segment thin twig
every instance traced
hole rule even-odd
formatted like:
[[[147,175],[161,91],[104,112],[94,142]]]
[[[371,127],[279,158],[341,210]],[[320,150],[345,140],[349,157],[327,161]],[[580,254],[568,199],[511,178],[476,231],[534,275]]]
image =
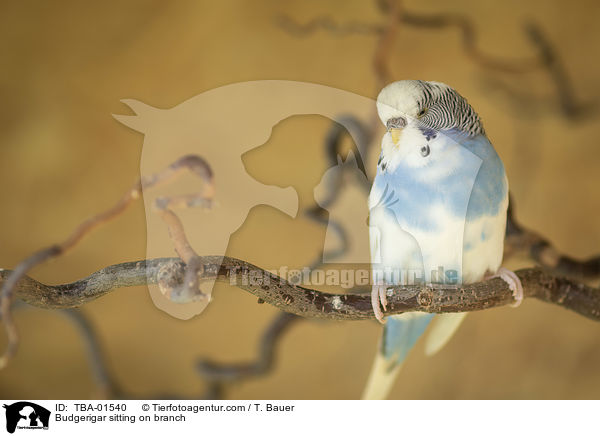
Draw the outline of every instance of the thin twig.
[[[514,212],[514,204],[511,196],[509,204],[505,242],[505,250],[504,257],[505,259],[518,253],[523,253],[534,261],[543,268],[551,272],[556,275],[562,275],[578,279],[584,279],[588,280],[600,277],[600,256],[593,256],[587,259],[579,260],[566,255],[562,254],[553,246],[551,242],[539,234],[520,225],[516,220]]]
[[[473,21],[464,15],[448,13],[426,14],[409,11],[398,1],[377,0],[378,7],[389,21],[417,28],[432,29],[456,28],[460,32],[462,48],[468,58],[483,68],[504,73],[521,74],[542,70],[547,72],[555,87],[560,109],[565,116],[571,119],[578,119],[597,109],[596,103],[580,103],[576,97],[565,67],[554,46],[539,26],[528,21],[525,26],[525,33],[537,51],[535,55],[519,59],[507,59],[487,54],[479,48],[477,31]],[[299,37],[307,36],[318,30],[324,30],[335,35],[364,34],[377,34],[386,44],[379,44],[377,50],[389,50],[393,36],[396,32],[396,26],[381,26],[376,24],[355,22],[350,25],[336,23],[329,15],[315,18],[304,24],[299,24],[289,17],[280,18],[279,23],[282,28],[289,33]],[[387,84],[392,76],[387,66],[388,57],[376,54],[375,61],[377,82]]]
[[[65,316],[76,328],[85,346],[87,358],[97,390],[93,398],[102,399],[111,399],[117,397],[121,398],[121,390],[111,373],[104,357],[104,351],[99,338],[92,324],[88,318],[80,309],[73,308],[58,310],[52,312],[56,314]],[[13,305],[12,310],[23,309],[30,309],[34,306],[29,305],[22,301],[18,300]]]
[[[57,311],[66,316],[76,326],[82,337],[87,352],[87,356],[94,380],[98,390],[97,394],[97,398],[102,399],[111,399],[117,397],[121,397],[121,390],[108,368],[104,355],[105,354],[98,336],[92,324],[82,311],[76,308],[71,308]]]
[[[278,314],[272,322],[264,332],[260,342],[256,359],[252,362],[232,364],[219,364],[207,359],[199,360],[197,364],[197,370],[206,381],[208,385],[205,396],[208,399],[216,399],[221,398],[226,384],[239,381],[247,378],[260,376],[271,370],[275,362],[275,356],[276,346],[283,335],[294,323],[302,318],[290,313],[284,312]]]
[[[199,176],[204,182],[204,192],[186,200],[188,205],[195,205],[202,201],[202,205],[211,200],[214,195],[213,175],[209,165],[202,158],[192,155],[182,157],[161,172],[138,180],[118,201],[114,206],[86,220],[75,229],[73,233],[62,242],[43,249],[36,252],[19,264],[12,273],[3,283],[0,293],[0,312],[7,335],[8,342],[5,352],[0,358],[0,369],[4,368],[15,353],[19,342],[18,332],[11,315],[11,306],[14,289],[18,282],[26,277],[27,272],[36,266],[50,259],[64,254],[77,245],[81,240],[95,229],[117,217],[125,211],[132,202],[140,198],[144,190],[152,188],[171,180],[185,170]],[[167,221],[176,249],[191,257],[195,254],[187,242],[185,235],[178,231],[177,223]],[[157,206],[163,217],[169,216],[169,199],[158,199]],[[199,293],[179,293],[180,298],[188,297],[192,298]],[[177,198],[174,202],[179,202]]]
[[[389,67],[389,62],[392,57],[391,55],[396,37],[398,32],[398,28],[399,22],[398,17],[400,13],[400,2],[397,0],[391,0],[390,12],[387,18],[388,23],[381,35],[378,43],[376,47],[373,62],[376,80],[378,89],[381,89],[391,81],[392,74]]]

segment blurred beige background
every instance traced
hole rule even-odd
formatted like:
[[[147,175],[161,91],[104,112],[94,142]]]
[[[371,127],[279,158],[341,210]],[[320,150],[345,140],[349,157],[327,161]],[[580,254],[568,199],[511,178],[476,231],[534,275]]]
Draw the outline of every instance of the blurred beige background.
[[[113,120],[111,113],[130,113],[118,100],[132,97],[157,107],[170,108],[206,90],[241,81],[268,79],[298,80],[332,86],[373,98],[378,95],[371,60],[377,37],[370,35],[335,36],[320,30],[304,38],[292,37],[275,24],[283,12],[302,23],[326,13],[340,23],[357,20],[384,24],[386,20],[371,1],[321,2],[316,0],[283,2],[133,2],[95,5],[78,2],[4,2],[0,7],[1,54],[0,171],[0,267],[11,268],[31,252],[65,237],[83,219],[111,205],[138,176],[143,136]],[[458,32],[452,29],[431,31],[401,27],[390,66],[394,79],[416,78],[448,82],[468,98],[483,119],[488,134],[505,163],[520,222],[545,234],[564,252],[581,258],[600,252],[599,113],[577,122],[566,120],[558,110],[551,81],[542,73],[518,75],[492,73],[475,65],[460,49]],[[434,358],[424,358],[420,344],[410,356],[391,396],[405,399],[600,398],[600,325],[555,306],[528,300],[517,310],[502,308],[471,314],[449,345]],[[200,316],[186,322],[171,317],[155,308],[146,288],[121,289],[84,307],[106,349],[106,360],[123,388],[134,396],[151,396],[164,392],[197,397],[204,388],[192,365],[201,356],[225,362],[253,359],[259,335],[278,311],[237,289],[219,285],[209,308]],[[305,322],[295,325],[280,344],[278,364],[270,376],[237,384],[227,390],[227,399],[358,399],[369,370],[381,328],[374,322]],[[527,18],[540,24],[557,47],[580,100],[599,100],[598,64],[593,55],[600,40],[598,2],[497,1],[407,1],[412,11],[460,13],[472,17],[480,33],[479,46],[488,53],[511,58],[527,57],[533,50],[521,27]],[[17,357],[0,375],[0,395],[4,398],[86,398],[96,395],[81,339],[64,316],[33,308],[15,314],[23,339]],[[247,172],[262,182],[298,190],[300,210],[314,205],[313,191],[326,169],[321,142],[330,122],[319,116],[300,116],[279,124],[266,144],[243,155]],[[230,240],[229,253],[261,265],[280,263],[299,268],[312,262],[323,244],[326,229],[299,215],[296,220],[262,205],[253,209],[241,229]],[[144,258],[146,249],[146,227],[143,203],[136,204],[117,221],[99,230],[68,255],[35,269],[31,276],[48,283],[71,282],[109,264]],[[495,84],[500,81],[530,98],[516,104]]]

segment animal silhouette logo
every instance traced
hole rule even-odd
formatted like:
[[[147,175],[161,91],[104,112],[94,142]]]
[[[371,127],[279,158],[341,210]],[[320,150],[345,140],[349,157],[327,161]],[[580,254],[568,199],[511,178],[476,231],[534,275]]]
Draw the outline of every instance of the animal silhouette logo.
[[[275,125],[288,118],[297,115],[320,115],[343,124],[337,116],[350,110],[359,118],[368,119],[374,108],[374,100],[345,91],[312,83],[272,80],[232,84],[200,94],[170,109],[159,109],[133,99],[121,100],[134,111],[136,115],[113,115],[119,122],[145,135],[140,167],[142,176],[158,172],[167,164],[184,155],[195,154],[202,156],[211,166],[215,175],[216,200],[211,210],[186,209],[177,211],[182,221],[191,244],[200,255],[225,256],[231,235],[242,226],[252,208],[261,205],[267,205],[292,217],[296,217],[298,206],[297,194],[293,187],[282,187],[263,184],[247,173],[242,161],[243,154],[267,142]],[[176,182],[161,190],[144,192],[147,226],[147,258],[173,255],[173,247],[163,222],[152,210],[154,199],[158,196],[180,195],[190,189],[190,183],[198,183],[191,178]],[[201,312],[208,303],[204,302],[181,304],[168,300],[156,287],[149,287],[155,306],[178,318],[187,319]],[[202,282],[200,290],[210,295],[215,282]],[[294,162],[281,162],[281,166],[293,166]]]
[[[48,429],[51,412],[45,408],[32,402],[21,401],[8,405],[4,404],[6,419],[6,429],[8,433],[14,433],[16,429]]]
[[[370,184],[364,171],[358,160],[361,156],[356,156],[353,151],[349,151],[346,157],[337,155],[337,164],[326,170],[318,185],[314,188],[314,197],[317,204],[328,213],[328,220],[322,256],[322,264],[339,263],[368,265],[370,261],[369,246],[368,219],[369,212],[366,198],[367,192],[364,187]],[[335,201],[330,201],[331,192],[336,193]]]

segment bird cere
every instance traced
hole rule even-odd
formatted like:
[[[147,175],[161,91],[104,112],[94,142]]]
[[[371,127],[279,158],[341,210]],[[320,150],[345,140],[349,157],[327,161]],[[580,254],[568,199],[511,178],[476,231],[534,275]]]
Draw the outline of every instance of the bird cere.
[[[407,354],[434,318],[425,347],[427,355],[433,354],[444,346],[467,314],[450,314],[409,313],[385,317],[388,287],[405,284],[409,277],[385,273],[389,271],[418,271],[426,286],[445,284],[469,284],[496,277],[508,282],[517,306],[523,299],[523,290],[519,279],[513,272],[501,267],[508,202],[508,184],[503,164],[486,135],[481,119],[465,98],[452,88],[442,83],[417,80],[404,80],[389,84],[380,93],[377,100],[377,112],[387,131],[383,137],[377,171],[369,197],[369,233],[373,281],[371,300],[375,317],[385,325],[377,354],[363,397],[370,399],[383,399],[387,396]]]

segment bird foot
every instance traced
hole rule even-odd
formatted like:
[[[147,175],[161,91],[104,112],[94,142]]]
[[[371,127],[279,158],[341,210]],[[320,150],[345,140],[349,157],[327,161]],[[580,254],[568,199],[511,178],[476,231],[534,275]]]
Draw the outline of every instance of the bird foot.
[[[488,278],[496,278],[498,277],[504,280],[509,286],[513,294],[515,301],[511,306],[514,307],[518,307],[522,302],[524,297],[523,288],[520,280],[516,274],[512,271],[507,269],[508,268],[500,267],[496,274]]]
[[[371,295],[371,302],[374,314],[376,318],[380,323],[385,324],[383,312],[381,308],[383,307],[383,311],[387,310],[387,286],[382,283],[377,283],[373,285]]]

